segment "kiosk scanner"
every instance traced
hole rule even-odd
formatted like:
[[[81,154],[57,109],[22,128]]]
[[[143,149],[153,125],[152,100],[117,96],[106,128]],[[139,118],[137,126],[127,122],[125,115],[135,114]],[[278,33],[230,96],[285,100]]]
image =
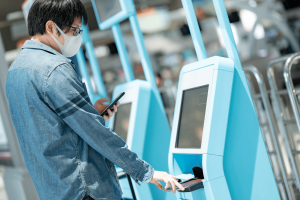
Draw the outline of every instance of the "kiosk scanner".
[[[245,76],[239,58],[223,0],[213,0],[215,8],[229,58],[215,57],[207,58],[193,6],[192,0],[182,0],[183,5],[194,44],[197,56],[200,61],[184,66],[180,73],[173,125],[169,156],[169,166],[171,173],[179,177],[191,176],[193,167],[197,166],[203,168],[203,181],[194,173],[194,179],[186,181],[189,185],[184,192],[177,192],[176,199],[194,200],[207,199],[211,200],[244,199],[253,200],[280,199],[276,184],[253,104]]]
[[[194,178],[191,178],[185,181],[181,181],[183,180],[177,178],[177,180],[185,189],[186,190],[180,192],[191,192],[199,189],[204,188],[202,180],[204,179],[203,172],[202,168],[198,167],[194,167],[193,170]],[[164,189],[164,190],[169,192],[172,191],[172,187],[167,188],[169,189]]]
[[[148,56],[138,22],[134,5],[132,0],[92,0],[92,2],[97,21],[100,29],[112,28],[113,33],[120,58],[127,82],[114,88],[113,99],[122,92],[126,92],[120,101],[120,105],[116,114],[111,119],[108,125],[127,142],[129,149],[136,153],[139,157],[152,165],[157,170],[168,172],[168,154],[170,142],[170,130],[162,101],[156,84],[149,57]],[[146,79],[146,81],[138,80],[134,80],[133,72],[129,59],[120,28],[119,23],[128,18],[129,19],[140,56]],[[133,186],[137,199],[150,200],[168,200],[175,199],[175,195],[158,189],[154,184],[140,184],[133,181]],[[123,193],[123,199],[132,199],[130,192],[130,188],[126,179],[120,179],[120,183]],[[122,172],[122,166],[118,166],[116,172]]]

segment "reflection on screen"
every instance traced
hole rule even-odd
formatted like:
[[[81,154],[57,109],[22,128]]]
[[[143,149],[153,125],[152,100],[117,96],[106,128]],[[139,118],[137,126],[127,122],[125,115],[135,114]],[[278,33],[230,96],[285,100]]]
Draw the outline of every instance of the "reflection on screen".
[[[101,22],[103,22],[110,18],[116,14],[122,11],[122,9],[119,0],[95,0],[95,2],[99,16]]]
[[[200,148],[202,139],[203,130],[205,115],[206,106],[209,86],[208,86],[203,86],[183,91],[182,99],[181,108],[179,119],[178,132],[177,139],[177,143],[176,148]]]
[[[118,108],[118,110],[116,114],[115,113],[114,128],[114,132],[116,132],[126,143],[128,130],[129,124],[130,115],[131,107],[131,103],[126,103],[128,104],[121,104]]]

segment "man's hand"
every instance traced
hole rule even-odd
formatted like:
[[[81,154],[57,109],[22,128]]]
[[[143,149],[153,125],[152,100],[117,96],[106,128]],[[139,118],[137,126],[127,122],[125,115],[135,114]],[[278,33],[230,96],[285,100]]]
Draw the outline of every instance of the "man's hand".
[[[159,181],[164,181],[166,184],[165,189],[170,188],[168,187],[172,186],[172,191],[175,195],[176,191],[176,187],[181,190],[183,191],[185,190],[183,186],[177,182],[177,181],[176,177],[168,174],[169,173],[159,171],[155,171],[152,178],[150,182],[151,183],[155,184],[159,189],[163,189],[163,187]]]
[[[102,99],[99,99],[95,102],[94,107],[99,113],[100,114],[101,114],[103,110],[107,107],[109,106],[107,105],[102,104],[109,101],[105,98],[100,98]],[[113,115],[113,114],[117,112],[117,107],[119,106],[119,102],[118,101],[116,106],[115,104],[112,109],[114,110],[112,112],[111,109],[107,109],[108,115],[104,115],[103,117],[105,120],[105,122],[108,122],[109,120]]]

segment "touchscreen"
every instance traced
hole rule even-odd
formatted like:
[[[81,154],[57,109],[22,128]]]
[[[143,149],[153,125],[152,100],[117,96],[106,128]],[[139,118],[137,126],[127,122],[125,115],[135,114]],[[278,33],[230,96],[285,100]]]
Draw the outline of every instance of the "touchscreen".
[[[115,113],[114,128],[114,132],[117,133],[126,143],[128,130],[129,124],[130,115],[131,107],[131,103],[126,103],[128,104],[121,104],[118,108],[117,112]]]
[[[201,148],[201,145],[203,130],[205,115],[206,106],[208,94],[209,85],[199,87],[190,89],[183,91],[182,98],[181,108],[178,126],[178,130],[176,148]]]
[[[112,17],[116,14],[122,11],[122,9],[119,0],[95,0],[95,2],[99,16],[101,22],[103,22]]]

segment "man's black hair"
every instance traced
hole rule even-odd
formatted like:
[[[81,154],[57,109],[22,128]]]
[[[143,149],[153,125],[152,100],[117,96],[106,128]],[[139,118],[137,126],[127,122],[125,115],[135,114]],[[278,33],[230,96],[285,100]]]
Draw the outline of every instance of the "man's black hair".
[[[69,31],[71,26],[73,23],[75,18],[83,19],[83,24],[87,24],[88,20],[88,16],[84,6],[80,0],[36,0],[32,6],[29,12],[28,19],[28,30],[30,37],[39,34],[43,35],[46,31],[45,24],[46,26],[47,21],[52,20],[61,30],[65,30]]]

